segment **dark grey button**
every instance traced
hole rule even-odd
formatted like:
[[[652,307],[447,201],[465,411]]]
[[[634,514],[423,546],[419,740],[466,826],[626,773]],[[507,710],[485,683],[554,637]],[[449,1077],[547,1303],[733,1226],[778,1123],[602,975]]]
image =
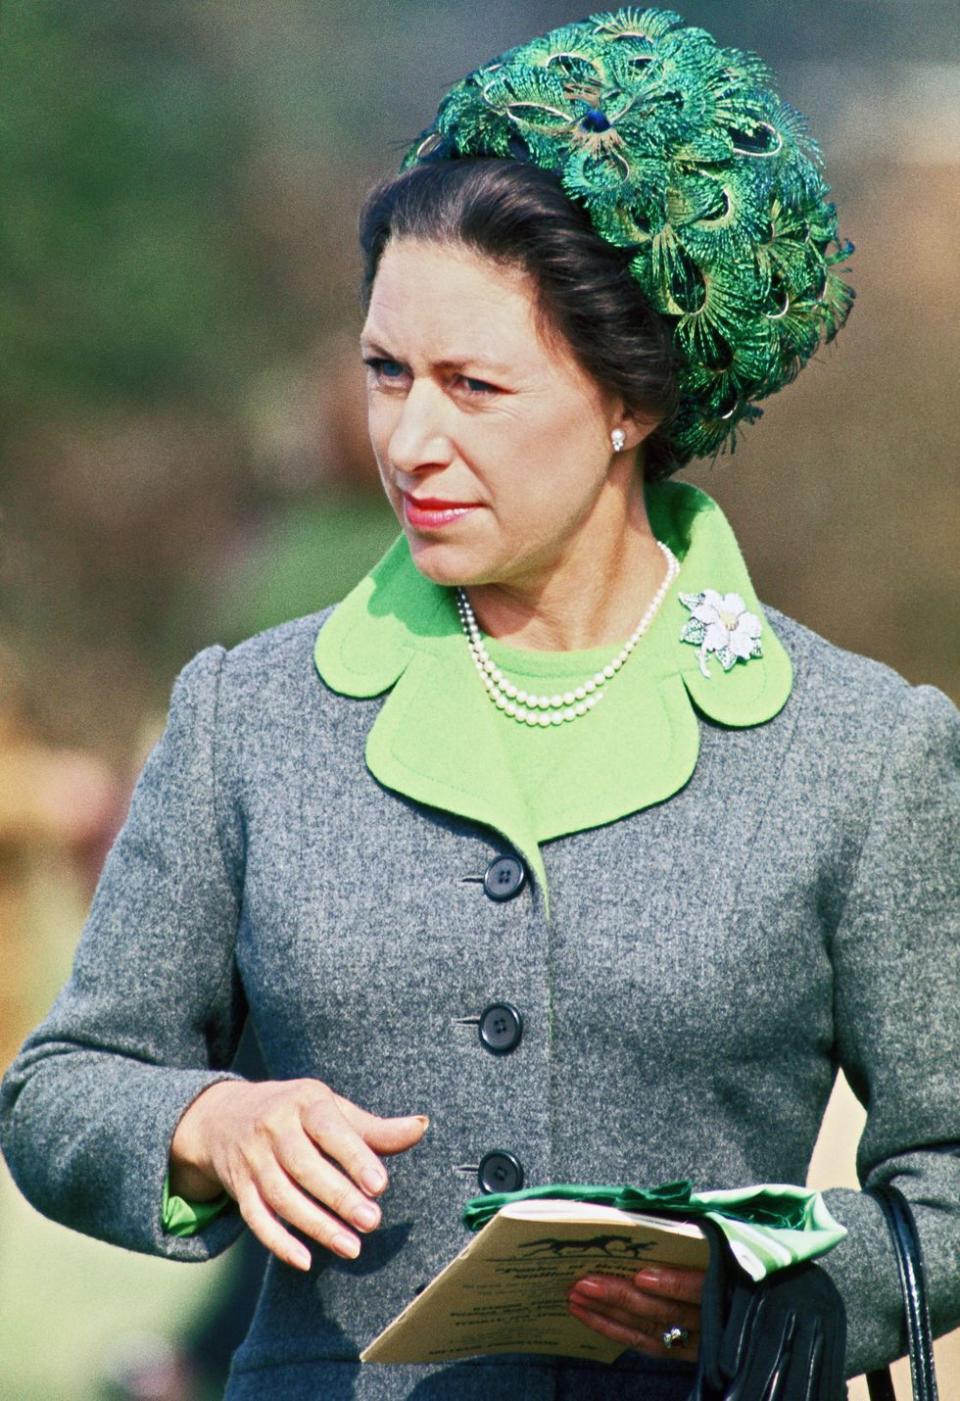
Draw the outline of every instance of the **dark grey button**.
[[[523,864],[516,856],[508,855],[495,858],[489,865],[483,877],[484,892],[492,899],[499,901],[507,900],[518,894],[525,884],[526,874]]]
[[[523,1023],[521,1013],[511,1004],[507,1002],[490,1003],[481,1014],[478,1027],[480,1040],[485,1049],[496,1055],[504,1055],[514,1050],[521,1040]]]
[[[482,1158],[478,1168],[478,1179],[482,1192],[488,1194],[517,1192],[523,1187],[524,1173],[522,1165],[515,1155],[505,1150],[491,1150]]]

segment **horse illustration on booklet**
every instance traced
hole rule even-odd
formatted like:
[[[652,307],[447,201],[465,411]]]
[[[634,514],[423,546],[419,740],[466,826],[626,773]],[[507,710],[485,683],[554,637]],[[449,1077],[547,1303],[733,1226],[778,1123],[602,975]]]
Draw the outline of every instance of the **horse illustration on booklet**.
[[[655,1241],[641,1241],[619,1235],[599,1235],[589,1239],[561,1239],[548,1237],[526,1242],[519,1242],[519,1247],[529,1259],[537,1255],[550,1255],[558,1257],[565,1257],[598,1254],[608,1257],[624,1257],[637,1258],[655,1246]]]

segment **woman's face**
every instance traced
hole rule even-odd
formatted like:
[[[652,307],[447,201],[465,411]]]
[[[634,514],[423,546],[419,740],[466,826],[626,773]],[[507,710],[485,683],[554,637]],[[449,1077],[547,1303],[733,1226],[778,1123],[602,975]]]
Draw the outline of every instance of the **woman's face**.
[[[623,426],[630,447],[643,435],[623,416],[621,402],[603,393],[556,338],[543,339],[536,326],[533,287],[523,270],[502,266],[461,246],[404,239],[389,242],[381,257],[361,338],[361,350],[367,364],[369,431],[384,489],[409,542],[412,558],[421,573],[441,584],[502,583],[531,586],[557,566],[610,485],[612,459],[625,477],[635,470],[627,454],[614,458],[609,431]],[[427,512],[409,504],[410,498],[468,505],[461,514]]]

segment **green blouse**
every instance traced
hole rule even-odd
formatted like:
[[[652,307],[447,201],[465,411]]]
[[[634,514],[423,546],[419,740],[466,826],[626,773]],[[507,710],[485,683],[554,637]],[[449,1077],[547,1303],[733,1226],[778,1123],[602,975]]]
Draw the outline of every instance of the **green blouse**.
[[[647,509],[654,535],[672,548],[682,566],[648,631],[606,688],[602,702],[580,719],[546,727],[524,725],[496,709],[479,679],[456,610],[454,589],[431,582],[415,568],[403,534],[327,618],[315,638],[316,671],[331,689],[346,696],[369,697],[389,691],[365,743],[367,767],[382,784],[414,799],[487,824],[503,834],[522,855],[542,891],[549,920],[549,896],[540,842],[613,821],[673,796],[688,782],[697,762],[700,729],[697,712],[729,727],[747,727],[769,721],[786,704],[793,680],[789,657],[766,622],[734,535],[720,508],[707,494],[687,483],[667,482],[646,488]],[[692,616],[687,599],[706,590],[736,594],[761,622],[761,655],[735,661],[726,671],[718,656],[680,638]],[[574,652],[550,652],[517,648],[486,637],[487,650],[507,678],[525,690],[552,694],[572,689],[612,659],[618,645]],[[194,1205],[170,1195],[164,1186],[164,1228],[180,1236],[200,1229],[229,1199]],[[423,716],[429,714],[432,744],[422,745]]]

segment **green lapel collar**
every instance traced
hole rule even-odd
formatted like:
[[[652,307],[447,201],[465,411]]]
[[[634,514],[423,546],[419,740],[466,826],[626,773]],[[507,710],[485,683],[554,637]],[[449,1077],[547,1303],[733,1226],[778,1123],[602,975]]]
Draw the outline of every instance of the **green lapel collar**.
[[[731,526],[715,501],[690,483],[665,482],[647,491],[648,514],[654,535],[673,549],[683,567],[662,612],[676,628],[676,667],[698,711],[725,726],[743,728],[765,723],[784,707],[792,687],[792,667],[787,654],[767,621]],[[748,610],[761,620],[762,657],[738,662],[726,673],[715,656],[708,658],[709,680],[701,672],[699,648],[678,638],[691,613],[680,601],[680,595],[692,596],[709,589],[739,595]]]
[[[332,691],[359,698],[390,692],[367,736],[365,755],[369,771],[385,786],[420,801],[492,827],[522,853],[548,901],[542,856],[523,795],[513,777],[503,739],[504,720],[481,691],[456,611],[454,590],[425,578],[414,566],[403,534],[336,608],[318,632],[314,654],[316,670]],[[696,765],[699,729],[691,723],[689,700],[707,717],[727,727],[749,727],[770,720],[785,705],[793,682],[789,658],[764,617],[731,527],[711,497],[688,483],[668,482],[647,488],[647,506],[654,535],[672,548],[683,566],[650,631],[653,699],[677,718],[677,730],[693,737],[677,750],[667,782],[661,765],[649,792],[637,793],[635,811],[663,800],[684,786]],[[709,678],[702,674],[699,649],[679,637],[691,614],[680,598],[708,590],[739,594],[748,610],[762,620],[762,656],[738,662],[726,673],[715,655],[708,658]]]
[[[498,727],[504,723],[481,691],[457,614],[454,591],[427,579],[414,567],[402,533],[375,567],[336,608],[317,634],[314,657],[318,673],[335,692],[357,697],[371,697],[392,688],[367,737],[365,755],[369,771],[385,786],[420,801],[491,826],[522,852],[544,891],[546,878],[541,855],[522,793],[513,779]]]

